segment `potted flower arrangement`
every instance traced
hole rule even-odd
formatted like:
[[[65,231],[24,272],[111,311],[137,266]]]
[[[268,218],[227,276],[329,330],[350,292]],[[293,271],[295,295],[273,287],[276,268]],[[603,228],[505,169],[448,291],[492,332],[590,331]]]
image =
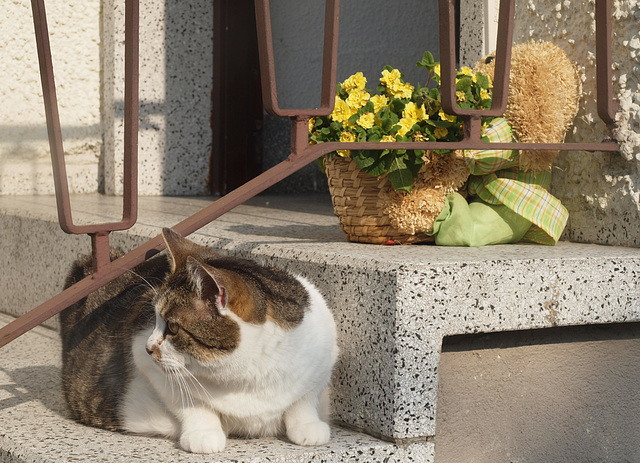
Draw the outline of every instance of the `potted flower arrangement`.
[[[375,93],[366,88],[367,80],[359,71],[337,86],[334,111],[328,116],[311,119],[309,123],[310,143],[335,142],[356,142],[460,141],[463,136],[462,120],[455,116],[445,114],[441,107],[440,86],[440,66],[429,52],[425,52],[421,60],[415,64],[426,69],[427,77],[424,87],[417,87],[404,81],[404,75],[397,69],[385,65]],[[364,172],[374,177],[386,175],[394,189],[410,192],[412,183],[423,163],[424,150],[391,150],[339,150],[328,155],[349,158]],[[458,104],[461,108],[490,109],[492,98],[491,92],[492,84],[488,77],[480,73],[474,73],[469,67],[462,67],[456,76],[456,93]],[[439,150],[443,155],[449,151]]]
[[[338,142],[391,142],[458,141],[463,138],[463,124],[460,118],[444,113],[441,106],[440,83],[440,66],[428,51],[416,65],[426,69],[427,75],[424,86],[415,86],[404,81],[404,76],[399,70],[388,66],[384,67],[375,92],[367,88],[367,80],[360,71],[337,85],[334,110],[329,116],[313,118],[309,121],[309,143]],[[401,194],[410,193],[415,179],[425,163],[433,162],[434,156],[449,156],[450,150],[436,150],[427,152],[417,149],[353,150],[344,149],[326,155],[320,161],[327,175],[335,213],[340,220],[340,225],[349,240],[373,243],[390,242],[403,243],[430,241],[430,237],[406,235],[393,227],[383,209],[384,197],[390,190]],[[456,93],[458,105],[463,108],[490,109],[492,99],[490,78],[463,66],[456,74]]]

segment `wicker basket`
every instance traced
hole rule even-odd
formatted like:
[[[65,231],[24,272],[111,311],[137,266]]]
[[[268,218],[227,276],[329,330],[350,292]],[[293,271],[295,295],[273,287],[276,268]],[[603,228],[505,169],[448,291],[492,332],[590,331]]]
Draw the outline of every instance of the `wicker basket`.
[[[388,180],[386,176],[377,178],[362,172],[352,160],[336,156],[327,156],[324,160],[327,178],[335,214],[339,219],[340,225],[349,241],[356,242],[378,244],[384,244],[392,241],[397,244],[405,244],[434,241],[433,237],[422,234],[410,235],[401,233],[390,225],[389,217],[382,213],[382,202]]]

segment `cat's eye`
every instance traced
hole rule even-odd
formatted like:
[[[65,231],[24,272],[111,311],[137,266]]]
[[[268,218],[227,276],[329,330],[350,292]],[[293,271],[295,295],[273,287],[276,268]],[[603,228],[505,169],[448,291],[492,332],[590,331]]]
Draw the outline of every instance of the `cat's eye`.
[[[173,321],[169,321],[166,325],[166,334],[171,335],[176,335],[178,332],[180,328],[179,324]]]

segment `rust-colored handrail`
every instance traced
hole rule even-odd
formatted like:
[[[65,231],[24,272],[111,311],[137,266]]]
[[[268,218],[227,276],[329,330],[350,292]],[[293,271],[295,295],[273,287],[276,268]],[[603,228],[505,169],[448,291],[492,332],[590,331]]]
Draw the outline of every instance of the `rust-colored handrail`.
[[[129,229],[137,221],[137,157],[138,123],[138,79],[139,43],[138,37],[139,19],[139,7],[138,0],[126,0],[125,13],[125,86],[124,183],[122,220],[118,222],[86,225],[77,225],[73,222],[67,178],[59,114],[44,0],[32,0],[33,16],[47,127],[52,162],[59,223],[63,231],[73,234],[88,234],[92,236],[92,245],[94,260],[96,270],[109,263],[109,250],[108,235],[112,231]]]
[[[617,151],[619,146],[613,142],[588,143],[487,143],[480,140],[479,115],[457,107],[454,100],[455,75],[454,0],[439,0],[443,94],[443,105],[448,113],[462,116],[465,120],[465,136],[460,142],[425,142],[377,143],[369,142],[308,144],[308,119],[313,116],[328,115],[333,109],[333,91],[336,79],[339,7],[339,0],[327,0],[325,14],[325,33],[321,108],[294,110],[280,109],[277,101],[269,8],[269,0],[255,0],[265,105],[271,113],[292,118],[291,153],[287,159],[174,226],[177,232],[187,235],[201,228],[225,213],[327,153],[340,149],[519,149]],[[77,227],[72,224],[61,145],[50,53],[40,53],[43,88],[47,83],[45,101],[54,168],[61,226],[67,233],[86,233],[91,234],[96,272],[0,329],[0,347],[11,341],[163,249],[162,238],[157,236],[112,263],[108,258],[108,232],[123,229],[134,224],[137,206],[135,162],[125,169],[125,196],[123,221],[117,223]],[[125,68],[127,112],[125,118],[125,156],[134,161],[137,152],[138,6],[137,0],[126,0],[126,64]],[[598,115],[608,125],[613,124],[616,105],[612,98],[610,0],[596,0],[596,29],[598,96]],[[514,0],[501,0],[498,31],[497,70],[502,72],[503,78],[494,90],[498,104],[489,111],[503,112],[508,91]],[[43,0],[32,0],[38,43],[48,42]]]

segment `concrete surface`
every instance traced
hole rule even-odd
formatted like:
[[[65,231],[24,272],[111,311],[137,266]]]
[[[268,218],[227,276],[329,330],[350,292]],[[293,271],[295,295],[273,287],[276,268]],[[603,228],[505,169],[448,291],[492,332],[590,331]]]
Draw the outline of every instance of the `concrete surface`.
[[[336,369],[334,407],[337,421],[387,439],[425,439],[435,435],[438,373],[442,340],[450,335],[640,320],[640,292],[637,285],[640,263],[640,249],[576,244],[563,242],[554,248],[526,245],[494,246],[473,249],[426,246],[389,247],[347,243],[337,225],[328,196],[302,197],[257,197],[192,235],[194,240],[236,255],[249,257],[305,275],[319,286],[333,309],[338,326],[342,356]],[[0,197],[2,237],[0,252],[6,267],[14,269],[3,278],[0,289],[4,297],[0,311],[16,314],[26,311],[56,292],[72,259],[90,244],[87,238],[67,236],[56,230],[54,200],[46,197]],[[114,234],[112,243],[128,249],[159,233],[160,226],[170,226],[210,202],[204,198],[150,198],[141,198],[139,223],[128,232]],[[72,199],[77,222],[113,220],[121,213],[118,198],[80,195]]]
[[[68,418],[59,383],[61,366],[59,337],[56,331],[43,327],[38,327],[0,350],[0,455],[0,461],[8,463],[36,463],[86,461],[130,462],[135,461],[260,463],[265,462],[292,463],[321,462],[333,463],[348,462],[412,462],[421,463],[433,460],[433,443],[417,443],[401,446],[382,441],[366,435],[334,426],[332,438],[328,445],[314,448],[297,446],[281,439],[230,439],[224,452],[214,455],[196,455],[181,451],[174,442],[164,439],[115,433],[81,425]],[[0,324],[7,324],[12,318],[0,313]]]
[[[640,461],[640,396],[637,391],[640,380],[640,326],[636,323],[616,325],[562,328],[524,332],[456,337],[445,340],[439,368],[440,386],[438,404],[436,447],[436,463],[462,462],[467,463],[523,462],[534,463],[615,463]]]
[[[3,2],[0,34],[3,38],[0,48],[0,133],[0,195],[17,194],[52,194],[54,189],[33,24],[30,2],[10,1]],[[67,155],[66,159],[70,189],[77,193],[97,192],[98,186],[98,167],[102,141],[100,110],[100,0],[67,0],[46,3],[51,46],[55,71],[60,116]]]

